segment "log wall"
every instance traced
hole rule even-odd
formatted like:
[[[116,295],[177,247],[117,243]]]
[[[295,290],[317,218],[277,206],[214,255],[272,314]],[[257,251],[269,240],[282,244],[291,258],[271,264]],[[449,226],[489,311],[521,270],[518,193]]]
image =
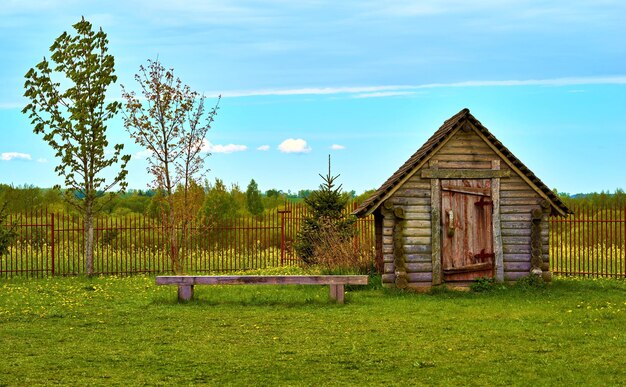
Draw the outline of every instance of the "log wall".
[[[394,234],[395,219],[392,208],[399,207],[404,211],[404,221],[401,238],[403,247],[404,267],[410,288],[431,287],[433,279],[431,208],[431,179],[421,177],[420,173],[414,173],[387,201],[387,205],[379,207],[382,215],[382,251],[384,267],[383,282],[386,286],[393,286],[396,279],[396,269],[394,263],[399,254],[394,254]],[[531,268],[531,212],[540,207],[544,199],[525,182],[523,178],[512,171],[511,176],[500,179],[500,219],[503,259],[504,281],[513,281],[528,275]],[[453,136],[421,169],[429,168],[429,164],[440,169],[492,169],[492,160],[500,160],[500,170],[510,170],[508,164],[474,131],[459,130]],[[548,216],[546,212],[541,223],[541,237],[542,241],[544,278],[549,279]]]

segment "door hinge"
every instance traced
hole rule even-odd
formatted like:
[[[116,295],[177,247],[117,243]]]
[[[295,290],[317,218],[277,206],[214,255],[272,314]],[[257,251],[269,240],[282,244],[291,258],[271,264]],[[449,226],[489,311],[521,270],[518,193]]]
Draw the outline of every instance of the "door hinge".
[[[485,196],[481,196],[479,201],[474,203],[477,206],[483,208],[486,206],[493,206],[493,202],[491,200],[487,199],[485,199]]]
[[[488,258],[494,258],[495,256],[495,254],[493,253],[489,253],[485,252],[485,249],[482,249],[480,253],[476,254],[474,254],[474,258],[482,260]]]

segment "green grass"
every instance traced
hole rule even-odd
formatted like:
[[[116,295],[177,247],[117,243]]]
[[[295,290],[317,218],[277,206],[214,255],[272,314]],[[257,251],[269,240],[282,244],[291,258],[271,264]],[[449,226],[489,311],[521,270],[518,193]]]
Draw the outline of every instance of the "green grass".
[[[500,288],[481,293],[468,293],[439,290],[429,294],[410,294],[376,288],[349,292],[345,306],[329,302],[327,286],[268,286],[196,287],[196,301],[178,305],[175,287],[154,285],[154,277],[57,278],[36,280],[14,279],[0,281],[0,385],[66,384],[71,385],[139,385],[146,384],[187,385],[194,384],[227,385],[621,385],[626,379],[626,282],[618,280],[590,280],[560,279],[543,289]]]

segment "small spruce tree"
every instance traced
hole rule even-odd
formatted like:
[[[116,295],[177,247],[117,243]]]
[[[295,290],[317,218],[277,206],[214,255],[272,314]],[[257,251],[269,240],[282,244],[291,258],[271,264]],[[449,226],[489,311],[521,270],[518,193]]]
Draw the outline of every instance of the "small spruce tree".
[[[245,193],[246,197],[246,205],[248,212],[254,216],[258,216],[262,214],[264,210],[264,207],[261,198],[260,192],[257,184],[253,178],[249,184]]]
[[[326,176],[319,175],[323,181],[318,190],[312,191],[304,201],[309,213],[303,220],[302,226],[296,237],[295,249],[299,257],[307,264],[317,264],[316,249],[327,241],[329,236],[334,240],[342,242],[348,241],[355,233],[355,217],[346,215],[342,212],[348,203],[349,197],[341,193],[342,185],[336,186],[336,181],[340,175],[332,176],[331,171],[331,164],[329,155],[328,172]]]

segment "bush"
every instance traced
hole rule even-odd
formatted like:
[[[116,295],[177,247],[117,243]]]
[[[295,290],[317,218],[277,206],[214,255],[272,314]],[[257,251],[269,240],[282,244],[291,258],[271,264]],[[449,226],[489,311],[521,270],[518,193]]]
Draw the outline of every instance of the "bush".
[[[546,283],[543,279],[541,275],[530,274],[530,275],[523,277],[516,281],[514,287],[526,290],[534,289],[538,289],[546,287]]]
[[[354,244],[351,238],[346,238],[332,227],[327,227],[317,233],[312,240],[313,245],[311,258],[321,269],[325,274],[370,274],[375,271],[373,267],[374,258],[373,252],[358,248]]]
[[[355,252],[351,251],[350,243],[355,231],[355,217],[344,215],[343,211],[347,204],[349,196],[341,193],[341,185],[335,188],[335,181],[339,176],[332,176],[330,169],[330,156],[329,158],[329,167],[327,176],[321,176],[323,181],[318,190],[311,192],[309,196],[305,198],[305,203],[309,210],[307,215],[303,220],[302,227],[296,237],[295,249],[299,257],[304,263],[328,265],[334,258],[336,250],[338,263],[333,266],[341,265],[356,260]]]
[[[495,287],[495,283],[496,285],[494,278],[489,278],[479,277],[481,278],[477,278],[471,283],[470,288],[470,290],[474,292],[481,292],[492,291]]]
[[[16,224],[11,224],[7,225],[8,212],[6,211],[7,203],[5,202],[0,209],[0,256],[4,255],[9,252],[9,247],[17,235],[15,231]]]

